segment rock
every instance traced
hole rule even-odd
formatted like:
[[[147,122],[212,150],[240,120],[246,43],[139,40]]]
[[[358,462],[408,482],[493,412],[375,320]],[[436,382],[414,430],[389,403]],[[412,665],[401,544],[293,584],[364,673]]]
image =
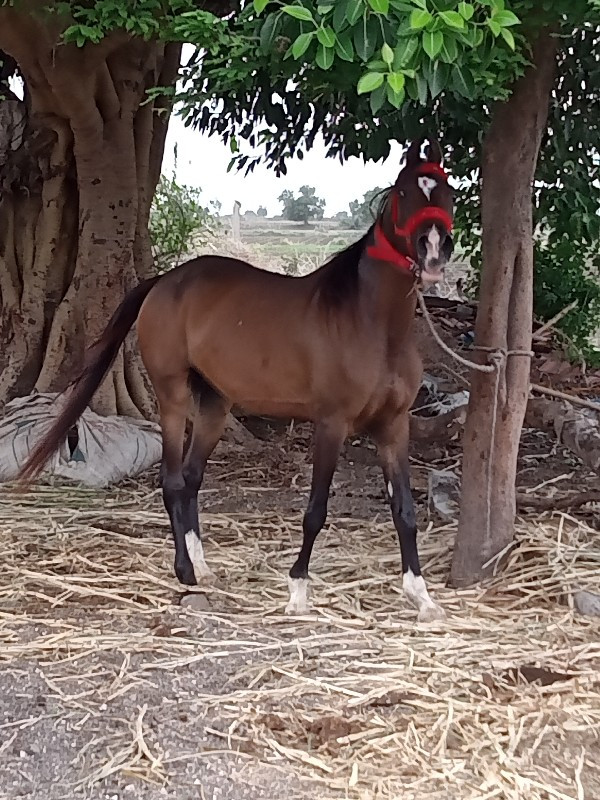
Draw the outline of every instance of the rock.
[[[180,605],[193,611],[200,612],[210,610],[210,603],[206,595],[198,593],[188,593],[183,596],[180,601]]]
[[[435,511],[447,520],[453,520],[457,517],[459,509],[460,489],[460,479],[454,472],[434,470],[429,473],[428,486],[428,504],[430,511]]]
[[[600,616],[600,594],[584,590],[580,590],[575,593],[573,597],[576,609],[582,614],[588,616]]]

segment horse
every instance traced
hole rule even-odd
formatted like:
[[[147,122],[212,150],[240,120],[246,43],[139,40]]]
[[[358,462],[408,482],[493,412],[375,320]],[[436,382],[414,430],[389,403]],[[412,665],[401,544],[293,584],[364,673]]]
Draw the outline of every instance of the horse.
[[[443,166],[441,148],[437,140],[423,136],[410,145],[396,180],[381,200],[375,220],[363,236],[309,275],[294,277],[265,271],[236,258],[206,255],[185,262],[165,274],[145,280],[126,295],[98,340],[87,349],[85,366],[71,386],[63,408],[20,470],[20,482],[31,482],[75,425],[112,365],[122,343],[136,321],[140,353],[157,398],[162,434],[161,487],[174,541],[174,571],[181,585],[195,585],[215,578],[204,558],[197,500],[208,459],[223,434],[228,413],[235,404],[248,414],[310,421],[314,424],[311,489],[303,521],[303,542],[288,576],[289,600],[285,610],[288,614],[308,613],[309,563],[315,541],[326,521],[330,487],[342,446],[349,435],[368,435],[376,445],[401,552],[403,593],[417,609],[419,622],[445,618],[445,612],[430,596],[420,569],[415,512],[409,476],[409,413],[422,381],[422,365],[412,333],[417,301],[415,288],[440,282],[452,253],[453,193]],[[189,410],[193,408],[191,433],[185,446]]]

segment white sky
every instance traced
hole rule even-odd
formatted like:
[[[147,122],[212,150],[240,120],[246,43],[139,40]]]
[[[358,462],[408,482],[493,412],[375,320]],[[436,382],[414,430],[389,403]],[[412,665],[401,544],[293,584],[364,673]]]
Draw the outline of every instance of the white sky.
[[[403,148],[396,142],[392,143],[390,157],[385,161],[364,163],[361,159],[352,158],[343,165],[336,159],[326,158],[324,144],[318,140],[312,150],[301,160],[289,160],[287,175],[279,178],[265,166],[258,166],[246,177],[243,172],[226,171],[232,155],[229,148],[217,136],[209,137],[184,126],[181,119],[173,114],[167,137],[162,172],[168,175],[172,175],[174,146],[177,145],[177,182],[202,188],[204,203],[217,199],[222,205],[221,213],[231,213],[234,201],[240,200],[242,213],[265,205],[270,216],[281,213],[281,204],[276,200],[284,189],[296,190],[304,183],[315,187],[317,195],[326,199],[326,217],[347,209],[351,200],[362,197],[365,192],[377,186],[386,187],[393,183],[399,171]],[[246,142],[239,141],[240,150],[246,153],[253,153]]]

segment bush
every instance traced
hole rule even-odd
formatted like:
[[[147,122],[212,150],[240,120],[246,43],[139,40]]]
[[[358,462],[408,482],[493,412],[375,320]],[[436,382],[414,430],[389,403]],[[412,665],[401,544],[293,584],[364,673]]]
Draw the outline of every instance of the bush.
[[[161,176],[155,194],[150,213],[149,228],[155,264],[159,272],[165,272],[180,262],[185,255],[189,255],[193,244],[203,244],[216,232],[220,224],[212,212],[200,202],[201,189],[176,182],[175,172],[172,177]]]

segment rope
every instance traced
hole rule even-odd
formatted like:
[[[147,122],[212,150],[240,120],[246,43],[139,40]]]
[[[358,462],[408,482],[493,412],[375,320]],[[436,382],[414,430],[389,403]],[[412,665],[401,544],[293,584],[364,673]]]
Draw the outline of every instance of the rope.
[[[489,543],[491,534],[491,493],[497,419],[501,372],[509,356],[533,358],[533,352],[525,350],[508,350],[504,348],[476,345],[472,348],[488,354],[488,364],[478,364],[462,357],[446,345],[437,332],[427,308],[422,292],[418,289],[416,293],[420,309],[432,335],[441,349],[459,363],[471,369],[484,373],[496,373],[495,381],[489,456],[487,460],[486,515],[486,536]],[[488,561],[485,566],[500,558],[501,552]]]

